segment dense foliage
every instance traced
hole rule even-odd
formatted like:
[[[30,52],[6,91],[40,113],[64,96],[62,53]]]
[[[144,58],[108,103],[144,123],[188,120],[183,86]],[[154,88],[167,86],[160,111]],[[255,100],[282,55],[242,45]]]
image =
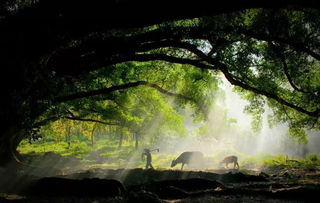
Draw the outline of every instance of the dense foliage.
[[[1,2],[0,19],[0,53],[2,57],[0,66],[4,68],[2,78],[12,78],[0,86],[3,97],[1,101],[1,123],[5,126],[0,135],[0,159],[8,159],[24,137],[34,135],[34,130],[51,122],[61,119],[95,122],[106,125],[115,125],[120,126],[137,135],[150,130],[150,124],[158,121],[160,125],[152,126],[152,132],[155,136],[166,130],[183,135],[182,117],[176,113],[188,105],[192,107],[198,120],[207,118],[208,110],[214,101],[212,97],[217,90],[217,79],[221,74],[251,103],[245,110],[254,115],[254,126],[258,130],[261,123],[261,115],[264,111],[264,106],[268,105],[274,112],[269,118],[270,123],[288,122],[290,126],[289,133],[304,140],[306,128],[319,129],[320,102],[319,67],[319,13],[317,9],[311,9],[312,2],[308,1],[301,2],[302,7],[288,5],[281,3],[282,9],[276,8],[277,2],[263,2],[252,5],[239,2],[232,7],[225,2],[218,8],[206,8],[205,4],[201,6],[203,13],[199,13],[195,5],[187,10],[182,9],[160,13],[151,9],[140,12],[145,1],[138,2],[114,1],[60,1],[56,0],[22,1],[6,0]],[[158,8],[166,8],[166,0]],[[122,8],[126,15],[118,11]]]

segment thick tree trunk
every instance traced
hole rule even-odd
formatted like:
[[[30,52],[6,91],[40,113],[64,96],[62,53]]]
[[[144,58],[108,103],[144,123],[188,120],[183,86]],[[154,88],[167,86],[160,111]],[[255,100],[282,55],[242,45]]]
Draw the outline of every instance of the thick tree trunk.
[[[0,166],[4,166],[9,163],[13,161],[15,161],[20,162],[17,157],[17,153],[16,149],[21,141],[25,136],[25,130],[22,129],[14,126],[10,127],[9,127],[1,134],[0,141]]]

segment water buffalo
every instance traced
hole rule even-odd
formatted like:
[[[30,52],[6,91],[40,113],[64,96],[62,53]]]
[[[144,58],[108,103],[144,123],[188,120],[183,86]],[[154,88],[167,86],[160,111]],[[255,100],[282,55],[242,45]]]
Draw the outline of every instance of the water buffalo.
[[[204,156],[202,152],[196,151],[191,151],[189,152],[183,152],[179,157],[172,161],[171,167],[173,167],[180,163],[182,164],[181,169],[182,171],[185,164],[192,165],[198,168],[200,168],[203,166],[204,162]]]

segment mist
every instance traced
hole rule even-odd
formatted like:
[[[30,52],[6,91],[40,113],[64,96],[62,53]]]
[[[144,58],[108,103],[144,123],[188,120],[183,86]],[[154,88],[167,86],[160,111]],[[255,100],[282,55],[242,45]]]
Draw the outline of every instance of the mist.
[[[59,173],[59,169],[64,168],[75,170],[85,169],[93,167],[114,169],[121,168],[144,168],[146,162],[141,159],[141,154],[145,148],[151,149],[159,149],[159,152],[152,152],[153,162],[154,168],[170,168],[170,164],[173,159],[183,152],[188,151],[201,151],[207,159],[207,168],[214,169],[219,167],[218,163],[226,156],[235,155],[239,157],[240,161],[240,165],[249,157],[266,157],[260,155],[283,155],[295,159],[302,159],[311,154],[319,154],[320,150],[318,146],[320,142],[320,138],[319,131],[308,131],[308,143],[300,143],[288,134],[288,125],[285,123],[275,125],[271,128],[268,123],[268,115],[273,113],[266,105],[263,117],[262,127],[260,131],[256,132],[252,129],[251,124],[252,119],[251,115],[244,113],[244,109],[248,102],[240,98],[240,96],[232,90],[233,86],[226,81],[222,79],[223,83],[219,84],[220,90],[213,97],[215,105],[210,110],[207,121],[195,122],[192,116],[193,111],[190,107],[183,111],[184,120],[184,124],[186,131],[185,135],[174,135],[164,131],[159,133],[157,130],[164,118],[161,114],[157,115],[149,125],[145,128],[139,143],[139,147],[135,149],[135,136],[126,136],[123,141],[123,145],[120,150],[118,140],[109,131],[101,131],[95,135],[96,142],[101,139],[100,143],[95,143],[93,146],[84,143],[80,146],[75,143],[69,148],[66,142],[61,145],[65,154],[70,154],[70,156],[63,156],[52,153],[47,153],[42,155],[38,158],[31,158],[29,164],[41,168],[43,175],[47,175]],[[74,158],[70,153],[75,152],[83,150],[82,159]],[[33,174],[40,174],[39,170],[30,169]],[[168,97],[167,102],[173,104],[173,98]],[[27,156],[33,157],[37,153],[32,153]],[[49,149],[43,149],[42,153],[50,151]],[[200,131],[203,126],[205,126],[204,130]]]
[[[288,134],[288,124],[284,123],[278,124],[274,126],[270,127],[268,123],[268,119],[267,116],[273,112],[265,105],[265,111],[263,115],[263,123],[261,131],[256,133],[252,136],[253,140],[253,143],[234,143],[243,146],[238,149],[247,153],[252,154],[262,153],[279,154],[283,154],[295,158],[303,158],[309,154],[318,154],[320,150],[318,146],[320,143],[320,133],[317,131],[308,131],[308,143],[300,143]],[[238,125],[240,129],[250,129],[251,117],[243,112],[244,106],[247,105],[247,102],[241,99],[237,94],[232,91],[232,85],[225,83],[222,87],[226,93],[226,101],[225,103],[228,109],[228,116],[236,119]],[[240,140],[236,140],[239,142]]]
[[[210,110],[209,117],[210,124],[215,131],[205,137],[196,133],[200,125],[193,123],[191,118],[187,116],[185,124],[188,132],[186,137],[181,138],[171,139],[169,143],[167,139],[161,139],[156,145],[164,151],[168,153],[180,153],[184,151],[200,151],[207,155],[220,153],[220,159],[224,156],[235,154],[249,155],[252,156],[264,154],[277,155],[284,155],[290,158],[301,159],[305,158],[308,154],[319,154],[320,135],[319,131],[308,131],[308,143],[300,143],[288,134],[288,123],[281,123],[270,127],[268,123],[268,115],[273,113],[266,105],[263,117],[262,127],[260,131],[256,132],[252,130],[251,123],[252,119],[251,115],[244,113],[244,107],[249,103],[239,97],[240,96],[232,90],[233,86],[225,80],[219,87],[223,90],[224,94],[218,96],[222,98],[216,98],[216,105]],[[220,126],[222,121],[218,121],[223,115],[220,114],[222,108],[227,109],[227,119],[234,120],[233,126],[229,128],[221,130],[215,129]]]

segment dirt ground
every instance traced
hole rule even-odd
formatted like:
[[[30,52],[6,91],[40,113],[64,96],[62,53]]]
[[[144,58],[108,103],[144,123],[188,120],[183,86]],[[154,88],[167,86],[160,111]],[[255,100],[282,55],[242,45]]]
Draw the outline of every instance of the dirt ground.
[[[71,157],[65,157],[52,153],[47,153],[40,159],[33,159],[32,165],[16,163],[0,169],[0,202],[116,202],[170,202],[174,203],[203,202],[314,202],[320,191],[320,168],[315,166],[311,167],[291,167],[278,165],[257,170],[253,170],[241,168],[240,170],[232,169],[182,170],[158,170],[137,168],[129,169],[107,169],[99,168],[83,169],[78,159]]]
[[[320,168],[316,167],[302,168],[291,168],[279,166],[263,169],[263,171],[245,170],[247,169],[235,170],[217,170],[193,171],[140,169],[120,169],[114,170],[97,168],[89,170],[79,170],[75,171],[59,170],[53,170],[49,175],[45,176],[39,172],[39,175],[27,173],[33,169],[25,166],[13,169],[1,169],[0,174],[0,202],[169,202],[173,203],[202,202],[316,202],[320,191]]]

